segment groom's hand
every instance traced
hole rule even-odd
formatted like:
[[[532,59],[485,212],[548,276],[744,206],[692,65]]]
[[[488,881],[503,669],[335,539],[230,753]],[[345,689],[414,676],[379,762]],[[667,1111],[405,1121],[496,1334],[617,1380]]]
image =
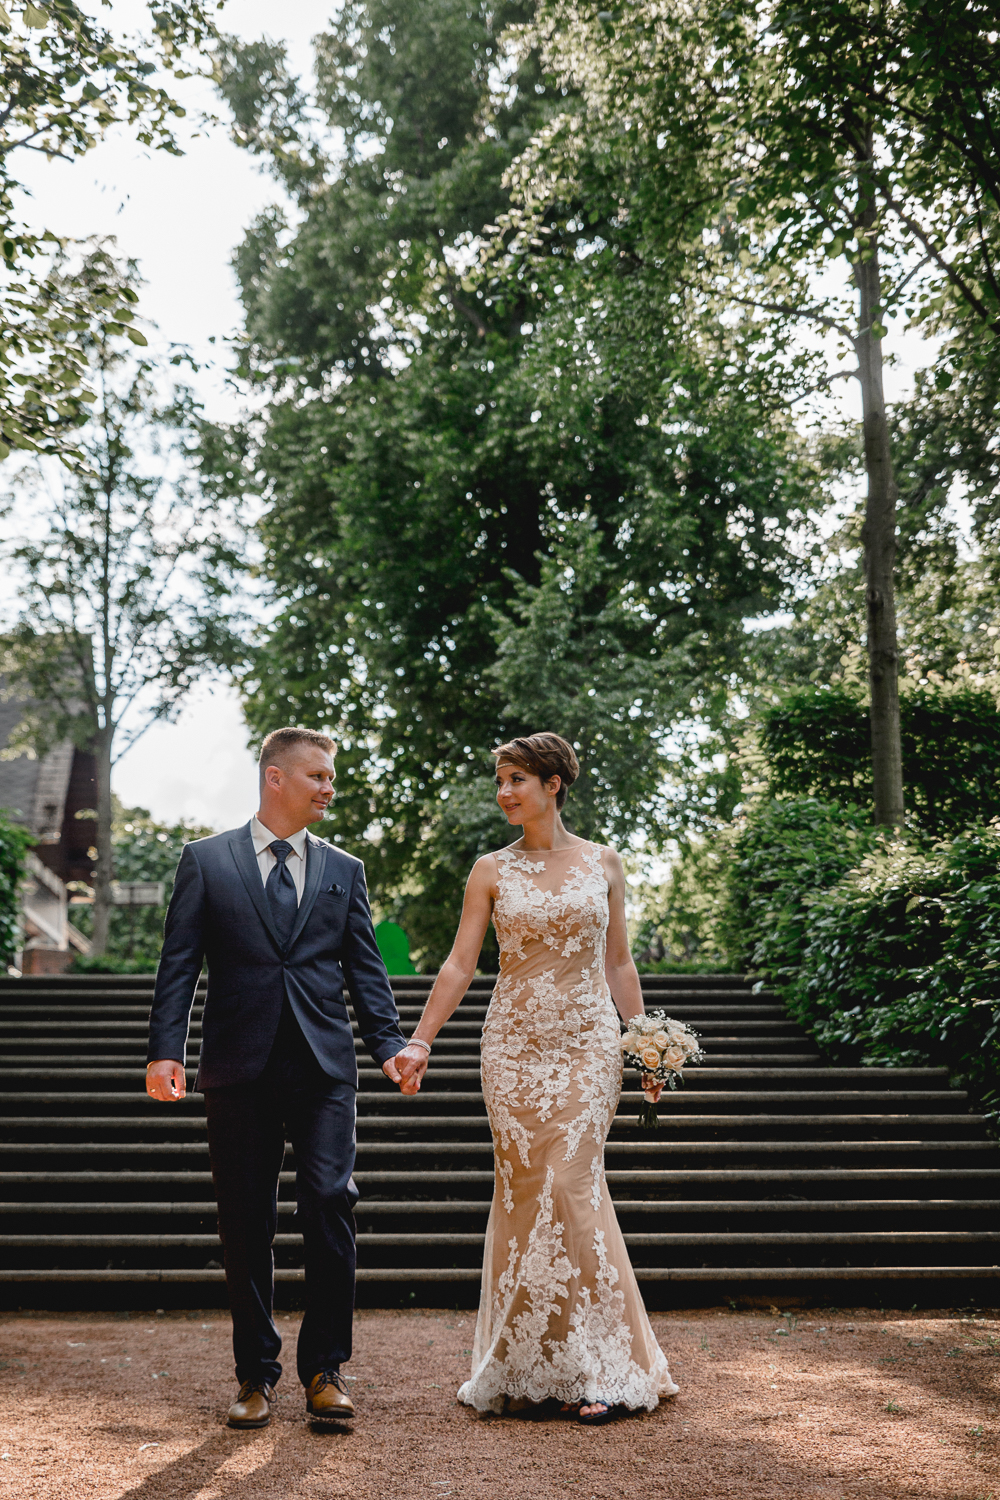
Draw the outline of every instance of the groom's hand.
[[[162,1102],[175,1102],[186,1097],[186,1078],[183,1064],[174,1059],[163,1059],[149,1063],[146,1072],[146,1090],[150,1097]]]
[[[402,1094],[413,1095],[419,1091],[421,1081],[427,1069],[428,1055],[423,1048],[407,1046],[383,1064],[383,1071],[390,1080],[398,1085]]]

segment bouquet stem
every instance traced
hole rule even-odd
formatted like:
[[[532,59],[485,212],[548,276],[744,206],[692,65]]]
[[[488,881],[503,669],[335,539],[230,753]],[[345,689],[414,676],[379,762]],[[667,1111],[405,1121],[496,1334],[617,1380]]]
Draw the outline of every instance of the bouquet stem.
[[[638,1115],[638,1121],[640,1128],[649,1131],[658,1130],[659,1126],[656,1105],[643,1098]]]

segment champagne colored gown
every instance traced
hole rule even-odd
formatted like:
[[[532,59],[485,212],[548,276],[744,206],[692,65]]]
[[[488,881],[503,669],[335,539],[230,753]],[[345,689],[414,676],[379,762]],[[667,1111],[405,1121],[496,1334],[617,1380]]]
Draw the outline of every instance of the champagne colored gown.
[[[500,948],[500,972],[485,1022],[481,1049],[483,1090],[495,1144],[495,1188],[488,1228],[471,1378],[460,1387],[458,1400],[485,1412],[556,1398],[563,1402],[604,1402],[649,1410],[677,1390],[649,1323],[607,1188],[603,1150],[622,1087],[619,1019],[604,976],[609,893],[598,846],[586,844],[537,854],[505,849],[498,852],[499,880],[493,918]]]

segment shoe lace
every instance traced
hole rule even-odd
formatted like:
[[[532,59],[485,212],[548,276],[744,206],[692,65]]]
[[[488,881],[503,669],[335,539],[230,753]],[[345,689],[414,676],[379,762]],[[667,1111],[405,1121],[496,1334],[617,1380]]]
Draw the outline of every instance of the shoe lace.
[[[315,1394],[319,1394],[328,1385],[332,1385],[343,1394],[347,1394],[344,1382],[339,1372],[335,1371],[321,1371],[316,1378]]]
[[[266,1393],[267,1387],[265,1382],[256,1382],[247,1380],[243,1382],[240,1388],[237,1400],[242,1401],[248,1400],[250,1396],[256,1392]]]

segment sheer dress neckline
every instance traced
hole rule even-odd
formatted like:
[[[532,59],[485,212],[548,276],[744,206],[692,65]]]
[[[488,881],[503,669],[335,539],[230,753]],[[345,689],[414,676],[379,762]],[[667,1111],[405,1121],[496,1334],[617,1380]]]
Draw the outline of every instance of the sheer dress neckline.
[[[573,862],[566,866],[557,885],[550,887],[539,885],[528,874],[527,869],[521,872],[522,878],[528,878],[532,887],[542,895],[559,896],[573,880],[574,876],[585,879],[587,875],[596,875],[599,869],[607,890],[607,883],[603,868],[600,847],[587,839],[578,844],[568,846],[564,849],[531,851],[507,846],[497,852],[497,857],[517,860],[529,867],[532,875],[547,870],[545,855],[568,852],[583,856],[583,867]]]

